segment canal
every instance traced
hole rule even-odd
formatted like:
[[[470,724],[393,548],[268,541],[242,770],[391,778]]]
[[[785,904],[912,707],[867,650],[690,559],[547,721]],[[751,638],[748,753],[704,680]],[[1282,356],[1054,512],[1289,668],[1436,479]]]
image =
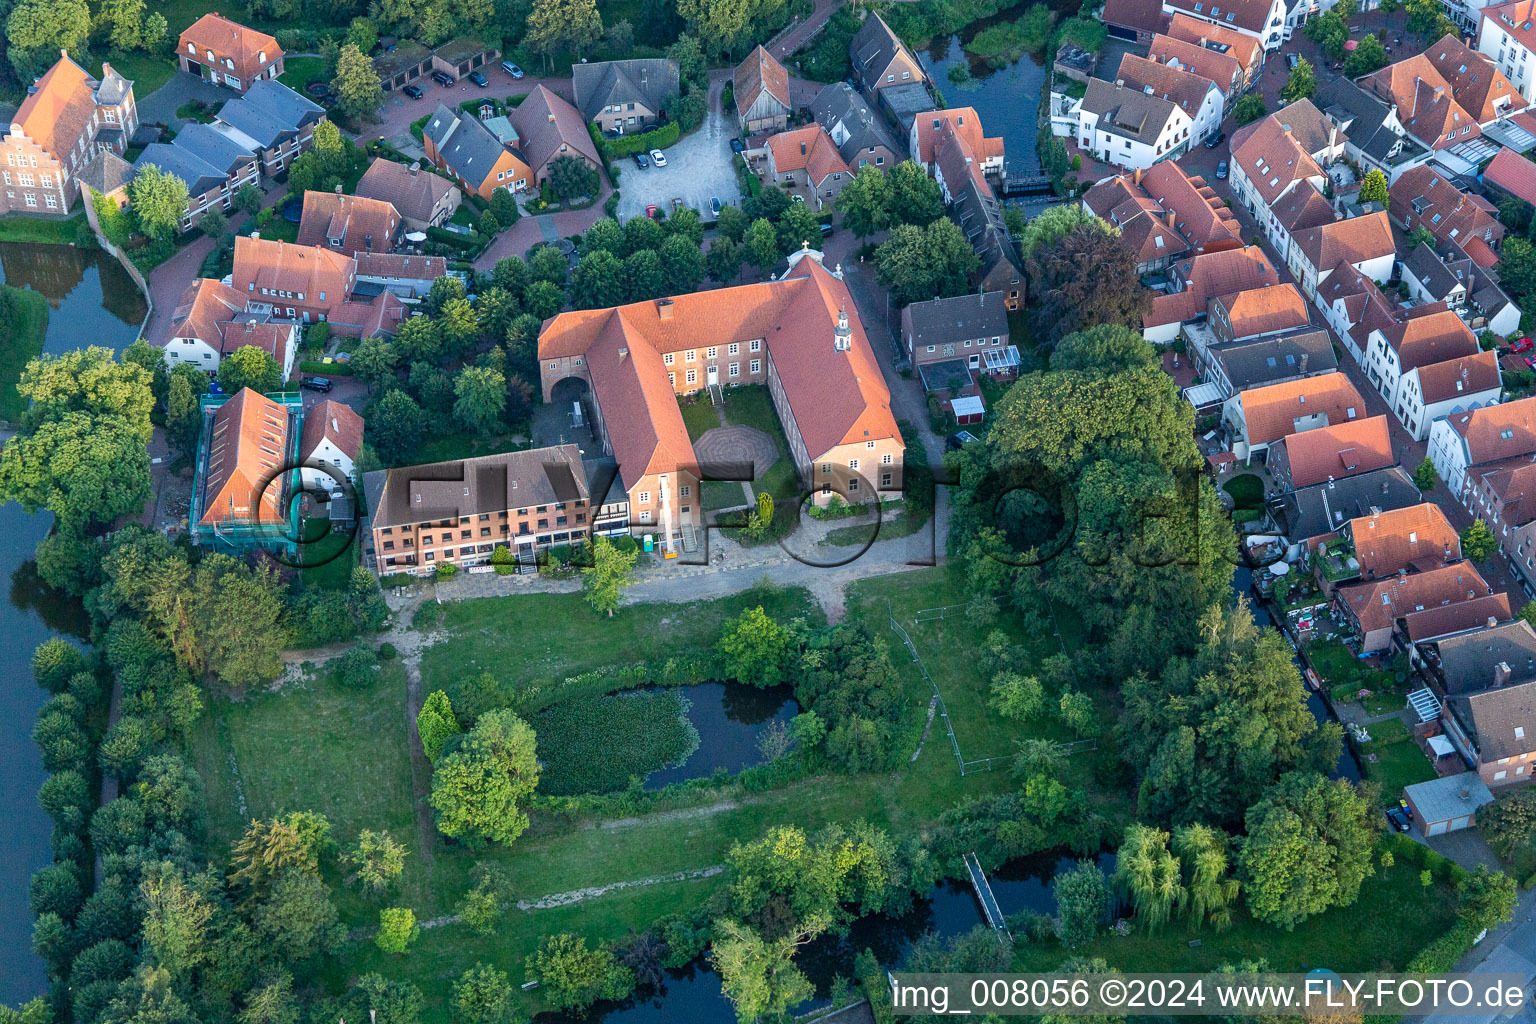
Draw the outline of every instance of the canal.
[[[0,688],[0,815],[8,824],[8,841],[0,845],[0,947],[12,951],[0,961],[0,1003],[14,1006],[46,991],[42,962],[30,953],[32,924],[27,895],[29,877],[51,859],[51,823],[37,803],[37,790],[45,777],[39,752],[30,739],[35,716],[47,695],[31,681],[30,656],[35,647],[55,635],[82,641],[87,632],[83,609],[40,584],[31,561],[34,549],[50,530],[51,518],[46,512],[30,516],[11,502],[0,508],[0,576],[6,583],[7,600],[0,607]],[[37,291],[49,298],[50,318],[43,351],[55,354],[90,345],[109,345],[119,351],[135,339],[146,312],[144,299],[131,279],[109,254],[56,245],[0,243],[0,282]]]

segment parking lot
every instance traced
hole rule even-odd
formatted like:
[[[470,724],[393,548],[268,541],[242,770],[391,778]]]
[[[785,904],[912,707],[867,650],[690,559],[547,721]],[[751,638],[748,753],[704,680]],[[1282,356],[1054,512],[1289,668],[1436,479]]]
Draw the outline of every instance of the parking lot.
[[[740,195],[729,142],[734,133],[734,122],[713,109],[698,130],[664,151],[668,166],[641,169],[628,157],[614,163],[615,168],[622,168],[618,185],[621,195],[617,216],[621,221],[643,215],[648,204],[653,204],[670,212],[672,197],[681,197],[686,204],[700,211],[706,220],[710,219],[709,204],[711,197],[718,197],[723,204],[740,206]]]

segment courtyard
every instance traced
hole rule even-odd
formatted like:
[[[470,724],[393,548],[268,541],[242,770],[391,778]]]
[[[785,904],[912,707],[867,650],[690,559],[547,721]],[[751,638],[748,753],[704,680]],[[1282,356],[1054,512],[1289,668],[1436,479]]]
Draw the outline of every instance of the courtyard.
[[[613,163],[619,175],[620,200],[616,216],[621,222],[645,214],[648,205],[656,205],[660,210],[670,212],[673,198],[681,198],[686,205],[698,210],[705,221],[711,221],[710,200],[717,197],[722,204],[740,206],[741,199],[735,168],[736,155],[731,152],[729,141],[735,134],[735,123],[718,109],[711,109],[701,127],[664,151],[667,161],[666,167],[651,166],[641,170],[629,156]]]

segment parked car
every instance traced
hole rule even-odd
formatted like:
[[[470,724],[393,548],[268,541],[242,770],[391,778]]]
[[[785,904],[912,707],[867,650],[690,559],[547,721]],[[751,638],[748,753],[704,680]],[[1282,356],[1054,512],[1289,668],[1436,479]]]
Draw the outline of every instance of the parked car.
[[[1527,337],[1523,337],[1515,341],[1512,346],[1513,353],[1522,353],[1531,350],[1534,344],[1531,338]]]
[[[1215,172],[1217,180],[1225,180],[1228,176],[1229,170],[1227,161],[1221,161],[1218,165]]]
[[[1527,366],[1536,371],[1536,354],[1526,354],[1523,359]]]
[[[1400,808],[1393,807],[1386,810],[1386,816],[1391,827],[1396,831],[1404,834],[1410,830],[1410,826],[1406,816]]]
[[[1225,139],[1225,133],[1219,130],[1216,134],[1209,137],[1205,140],[1204,145],[1207,149],[1215,150]]]
[[[711,197],[709,203],[711,214],[717,218],[719,217],[723,205],[721,201],[718,197]]]
[[[658,219],[659,213],[659,208],[657,204],[648,204],[645,209],[645,216],[651,219]]]
[[[819,225],[820,233],[823,239],[831,236],[834,232],[833,225],[824,223]]]
[[[741,139],[732,137],[729,143],[731,149],[733,153],[740,154],[744,152],[745,148],[745,144]]]
[[[406,84],[402,90],[405,95],[412,99],[420,99],[425,95],[423,90],[418,86],[414,84]]]
[[[523,79],[524,73],[520,67],[511,61],[502,61],[501,68],[514,79]]]
[[[1287,55],[1287,60],[1289,69],[1294,70],[1298,67],[1300,56],[1294,52],[1289,52]]]
[[[453,77],[440,70],[432,72],[431,77],[434,81],[443,86],[451,86],[454,81]]]
[[[637,166],[642,169],[645,169],[649,167],[649,160],[646,154],[642,153],[635,153],[633,159]]]
[[[659,149],[654,149],[650,151],[650,158],[657,167],[663,167],[667,165],[667,161],[663,152]]]
[[[308,376],[301,380],[301,388],[321,392],[329,392],[333,386],[332,382],[328,378],[316,376]]]
[[[467,77],[477,86],[483,88],[488,87],[488,81],[484,75],[480,71],[476,70],[470,72]]]

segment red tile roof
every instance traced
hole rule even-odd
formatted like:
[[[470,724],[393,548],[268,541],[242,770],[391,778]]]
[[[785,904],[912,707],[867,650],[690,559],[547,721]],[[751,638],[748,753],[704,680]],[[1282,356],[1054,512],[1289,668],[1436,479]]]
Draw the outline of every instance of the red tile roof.
[[[65,159],[86,133],[96,115],[96,90],[98,82],[65,54],[61,57],[35,84],[7,125],[18,124],[27,137],[58,159]],[[104,74],[118,82],[124,81],[105,64]]]
[[[1188,284],[1184,290],[1172,293],[1159,293],[1153,297],[1152,310],[1144,320],[1145,327],[1187,322],[1207,311],[1209,300],[1213,297],[1278,283],[1278,275],[1265,254],[1257,245],[1243,248],[1203,253],[1175,265],[1175,274]]]
[[[1497,389],[1501,385],[1496,352],[1488,351],[1458,357],[1419,367],[1418,371],[1421,393],[1426,404],[1438,403]]]
[[[1536,163],[1510,149],[1501,148],[1484,171],[1483,179],[1536,206]],[[1526,5],[1536,4],[1536,0],[1519,0]]]
[[[281,471],[287,462],[288,418],[284,407],[246,387],[214,411],[210,425],[200,525],[212,525],[232,520],[252,522],[286,522],[283,508]]]
[[[946,124],[967,143],[975,159],[984,162],[1001,158],[1004,152],[1003,139],[985,137],[979,114],[972,106],[925,112],[917,116],[912,125],[917,139],[917,149],[910,155],[918,162],[926,165],[935,162],[937,147]]]
[[[1355,555],[1364,574],[1375,576],[1386,576],[1411,567],[1424,571],[1461,559],[1459,535],[1436,504],[1425,503],[1350,520],[1346,526],[1355,548]]]
[[[1232,161],[1248,178],[1266,205],[1272,204],[1296,182],[1308,178],[1323,178],[1323,170],[1297,140],[1277,112],[1255,125],[1246,137],[1233,139]]]
[[[745,112],[754,104],[761,93],[766,92],[780,103],[787,110],[792,108],[787,69],[759,44],[735,70],[733,77],[733,91],[737,111]]]
[[[336,400],[327,399],[316,404],[305,413],[298,460],[306,464],[322,441],[328,440],[351,459],[355,461],[359,453],[364,435],[364,422],[361,416],[348,406]]]
[[[1176,63],[1187,70],[1211,80],[1229,99],[1243,80],[1243,65],[1236,57],[1201,45],[1197,42],[1158,33],[1153,37],[1148,57],[1165,64]]]
[[[1361,80],[1361,85],[1397,107],[1398,118],[1409,133],[1433,148],[1442,149],[1480,136],[1480,124],[1493,120],[1499,112],[1526,106],[1515,88],[1487,56],[1465,46],[1458,38],[1448,34],[1424,51],[1416,53]]]
[[[1490,234],[1497,240],[1503,237],[1504,232],[1495,207],[1481,196],[1462,192],[1453,185],[1441,171],[1427,165],[1406,170],[1389,188],[1389,206],[1394,217],[1404,223],[1413,223],[1414,218],[1441,241],[1454,241],[1465,246],[1474,238]]]
[[[1271,443],[1295,433],[1295,419],[1324,415],[1328,424],[1338,424],[1363,416],[1366,404],[1344,373],[1334,372],[1252,389],[1241,393],[1239,401],[1246,425],[1246,440],[1251,445]]]
[[[1456,314],[1436,302],[1427,313],[1416,316],[1405,316],[1392,324],[1381,329],[1382,336],[1397,353],[1402,372],[1448,359],[1474,354],[1480,350],[1477,339]]]
[[[1221,0],[1220,7],[1224,13],[1220,15],[1228,22],[1248,32],[1262,34],[1266,28],[1271,8],[1270,0]],[[1197,0],[1165,0],[1165,6],[1184,11],[1202,11],[1203,6],[1209,6],[1209,2],[1203,5]]]
[[[1361,628],[1366,631],[1390,628],[1397,618],[1431,609],[1469,602],[1490,595],[1490,588],[1469,561],[1461,561],[1422,572],[1339,588],[1338,596],[1352,611]]]
[[[351,257],[323,248],[296,245],[275,240],[237,235],[235,245],[232,284],[249,298],[261,301],[275,301],[277,296],[263,292],[287,292],[292,297],[283,299],[318,306],[339,304],[347,299],[355,264]]]
[[[1208,23],[1181,13],[1175,12],[1164,31],[1169,36],[1202,45],[1213,43],[1226,47],[1225,51],[1236,59],[1246,68],[1252,68],[1259,59],[1262,49],[1259,39],[1234,30]]]
[[[1397,462],[1392,450],[1388,420],[1385,414],[1336,424],[1287,436],[1282,442],[1290,471],[1291,486],[1300,488],[1393,466]]]
[[[1417,642],[1477,628],[1500,624],[1510,621],[1512,616],[1508,593],[1497,593],[1460,602],[1412,612],[1404,616],[1404,624],[1410,641]]]
[[[206,52],[212,50],[217,60],[232,58],[237,73],[247,85],[260,71],[274,63],[284,52],[274,37],[225,18],[215,12],[205,14],[180,34],[177,47],[178,53],[193,57],[200,63],[207,63]],[[186,52],[189,41],[195,45],[197,51],[195,55]]]
[[[1343,262],[1355,265],[1396,253],[1389,217],[1385,210],[1372,213],[1303,230],[1293,242],[1319,272]]]
[[[341,239],[335,250],[351,255],[361,251],[384,253],[390,250],[402,223],[399,213],[386,201],[337,193],[307,190],[304,195],[300,226],[296,241],[300,246],[330,246],[330,239]]]
[[[818,124],[774,135],[768,143],[774,169],[781,174],[791,171],[805,170],[813,184],[818,186],[835,172],[850,173],[834,142],[824,127]]]
[[[1449,426],[1464,440],[1471,465],[1478,465],[1536,452],[1536,396],[1451,415],[1448,419]]]
[[[810,459],[843,444],[899,437],[887,387],[845,284],[814,257],[801,257],[785,279],[675,296],[667,300],[563,313],[546,322],[539,338],[540,359],[584,354],[605,420],[612,426],[612,441],[626,487],[647,474],[697,464],[662,357],[666,353],[763,338]],[[845,353],[833,350],[833,331],[841,311],[847,312],[853,343]]]
[[[1125,53],[1122,58],[1115,80],[1117,85],[1123,85],[1175,103],[1192,119],[1198,115],[1207,95],[1216,83],[1196,73],[1142,57],[1132,53]]]
[[[1305,300],[1293,284],[1285,283],[1250,289],[1217,297],[1211,301],[1223,308],[1231,326],[1231,335],[1235,340],[1308,326],[1309,320]]]

